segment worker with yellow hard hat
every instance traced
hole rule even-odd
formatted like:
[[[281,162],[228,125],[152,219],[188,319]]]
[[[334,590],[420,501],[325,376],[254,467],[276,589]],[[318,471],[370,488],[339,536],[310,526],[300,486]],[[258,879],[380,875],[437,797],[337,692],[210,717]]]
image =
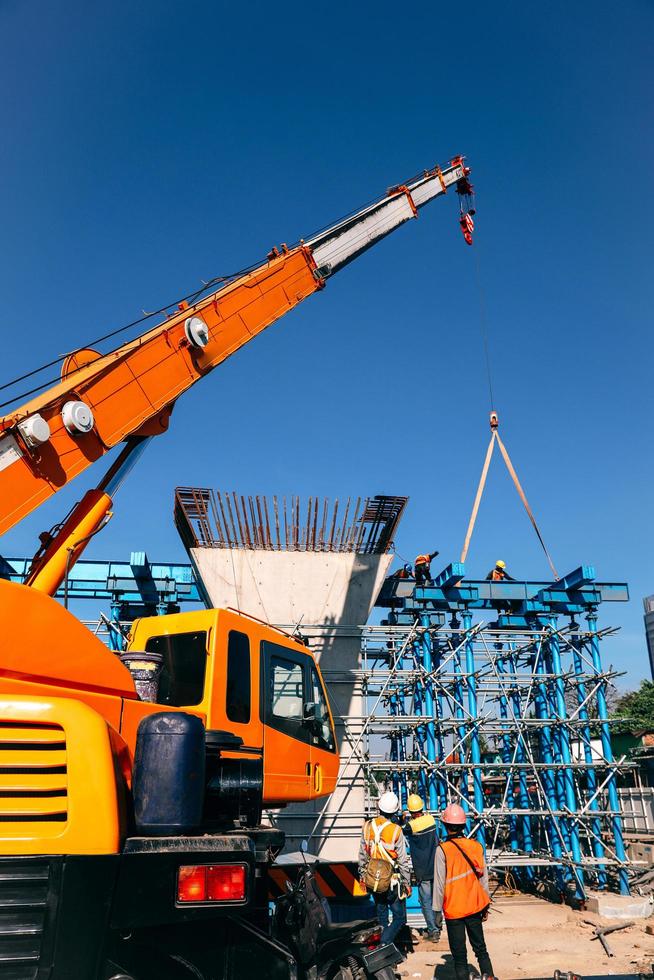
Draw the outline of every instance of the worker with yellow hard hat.
[[[418,794],[411,794],[407,800],[408,816],[403,827],[409,848],[418,890],[419,901],[426,923],[426,938],[436,943],[440,938],[440,930],[437,926],[433,906],[433,882],[436,846],[436,823],[433,816],[425,811],[424,802]]]
[[[498,560],[492,570],[487,574],[486,579],[492,581],[514,581],[514,579],[510,576],[506,570],[506,563],[502,560]]]

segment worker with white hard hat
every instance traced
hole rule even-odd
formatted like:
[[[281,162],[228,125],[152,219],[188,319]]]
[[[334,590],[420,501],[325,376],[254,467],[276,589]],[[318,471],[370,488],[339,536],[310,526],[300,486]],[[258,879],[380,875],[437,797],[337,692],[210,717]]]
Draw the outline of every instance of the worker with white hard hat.
[[[436,822],[432,814],[426,812],[422,798],[416,794],[411,794],[407,800],[408,817],[405,822],[404,829],[410,853],[416,883],[418,887],[418,897],[427,928],[426,936],[429,941],[436,942],[440,939],[441,929],[437,927],[432,904],[433,883],[436,843]]]
[[[466,814],[462,807],[456,804],[449,804],[441,816],[448,837],[437,846],[434,871],[433,906],[437,923],[444,917],[457,980],[469,980],[469,967],[467,959],[466,933],[476,956],[482,976],[493,977],[493,968],[484,938],[483,923],[487,917],[490,904],[488,874],[483,847],[479,842],[465,837]]]
[[[376,907],[379,922],[382,927],[382,943],[391,943],[406,923],[406,899],[411,891],[411,867],[404,835],[398,821],[400,804],[397,795],[391,791],[386,791],[380,797],[378,803],[379,815],[364,823],[359,852],[359,878],[362,885],[372,894]]]

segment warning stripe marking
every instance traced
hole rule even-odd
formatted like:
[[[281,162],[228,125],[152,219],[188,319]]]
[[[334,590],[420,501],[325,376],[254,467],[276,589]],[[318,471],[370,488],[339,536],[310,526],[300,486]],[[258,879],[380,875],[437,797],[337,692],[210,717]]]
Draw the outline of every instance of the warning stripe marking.
[[[358,880],[358,868],[356,863],[352,862],[331,863],[314,865],[313,870],[319,887],[326,898],[343,898],[364,897],[367,893]],[[297,868],[292,866],[282,867],[277,866],[268,869],[268,879],[269,899],[274,900],[286,892],[286,883],[294,880]]]
[[[335,897],[335,893],[332,889],[327,883],[324,877],[320,872],[316,872],[315,876],[319,887],[322,893],[325,898],[331,898]]]
[[[366,896],[367,892],[361,885],[358,878],[358,868],[356,875],[353,871],[352,868],[357,866],[342,864],[333,864],[331,869],[348,893],[356,897]]]

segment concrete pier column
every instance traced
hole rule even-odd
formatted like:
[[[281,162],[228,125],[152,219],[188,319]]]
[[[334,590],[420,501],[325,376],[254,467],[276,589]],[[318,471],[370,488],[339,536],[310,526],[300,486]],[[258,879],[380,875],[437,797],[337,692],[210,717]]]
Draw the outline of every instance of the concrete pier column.
[[[251,498],[208,490],[183,488],[176,492],[175,520],[210,606],[231,607],[287,630],[297,630],[308,638],[325,680],[336,725],[342,763],[339,784],[325,808],[325,800],[291,806],[274,814],[275,822],[287,833],[288,849],[297,850],[300,841],[312,833],[312,851],[329,860],[356,860],[364,810],[364,774],[360,758],[364,740],[354,752],[366,715],[361,677],[361,626],[365,625],[394,556],[391,548],[392,538],[407,500],[403,497],[378,497],[332,505],[315,497],[302,504],[298,498]]]

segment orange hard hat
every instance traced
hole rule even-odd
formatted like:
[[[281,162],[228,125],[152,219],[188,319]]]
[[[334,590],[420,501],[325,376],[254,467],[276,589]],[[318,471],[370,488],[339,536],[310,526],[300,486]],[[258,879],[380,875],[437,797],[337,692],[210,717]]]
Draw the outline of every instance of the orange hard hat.
[[[448,805],[441,815],[441,818],[444,823],[454,825],[465,825],[467,818],[464,810],[460,805],[452,803]]]

